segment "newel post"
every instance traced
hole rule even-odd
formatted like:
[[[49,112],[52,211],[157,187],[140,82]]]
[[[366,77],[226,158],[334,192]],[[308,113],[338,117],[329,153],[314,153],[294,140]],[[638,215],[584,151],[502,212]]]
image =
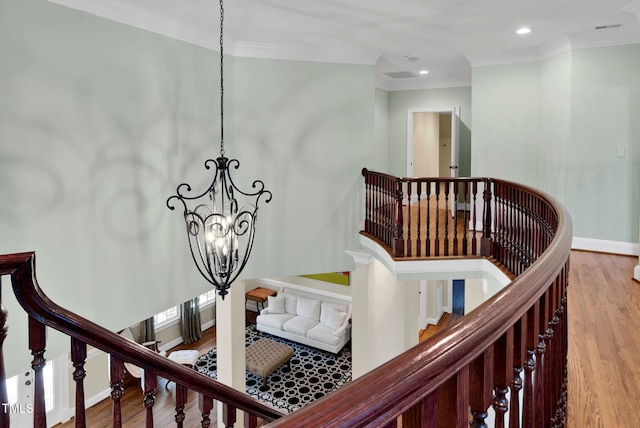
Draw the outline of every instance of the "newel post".
[[[489,179],[483,179],[485,185],[483,193],[484,206],[483,213],[483,230],[481,242],[481,255],[486,257],[493,255],[492,240],[491,236],[492,220],[491,199],[492,201],[491,182]]]
[[[398,177],[395,181],[395,203],[393,215],[392,234],[391,246],[394,257],[404,257],[403,221],[402,201],[403,197],[402,186],[402,180]]]
[[[0,284],[0,404],[8,403],[8,395],[6,385],[6,374],[4,366],[3,347],[4,341],[7,336],[8,326],[7,328],[6,321],[9,314],[2,304],[1,293],[1,281]],[[5,411],[4,406],[0,411],[0,427],[9,427],[9,420],[10,416],[9,411]]]
[[[371,223],[372,213],[372,209],[371,182],[369,171],[365,168],[362,169],[362,174],[364,178],[365,190],[365,210],[364,231],[367,233],[372,233],[372,227]]]

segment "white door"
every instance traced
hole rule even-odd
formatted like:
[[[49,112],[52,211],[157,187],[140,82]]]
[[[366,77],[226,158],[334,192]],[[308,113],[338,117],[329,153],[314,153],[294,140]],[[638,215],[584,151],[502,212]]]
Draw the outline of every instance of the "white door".
[[[451,154],[450,177],[459,177],[459,107],[453,107],[451,114]],[[451,188],[450,201],[450,212],[452,217],[455,217],[457,210],[457,206],[454,193],[453,192],[453,188]]]
[[[426,329],[427,323],[427,280],[421,280],[419,287],[419,328],[422,330]]]
[[[459,132],[460,110],[460,106],[451,106],[453,107],[431,108],[414,108],[408,109],[407,116],[407,177],[414,177],[414,161],[421,161],[414,159],[415,150],[414,145],[415,126],[414,115],[421,113],[432,113],[451,114],[451,138],[450,147],[451,163],[449,167],[450,171],[449,176],[454,177],[459,177]],[[453,193],[453,189],[451,189],[450,200],[450,212],[453,217],[457,210],[455,199]],[[435,159],[439,159],[439,151],[435,151],[432,155]]]
[[[33,426],[33,410],[34,372],[31,368],[7,380],[8,403],[2,403],[3,411],[9,412],[11,426],[22,427]],[[43,370],[45,397],[45,405],[47,412],[47,426],[51,427],[61,421],[61,412],[67,380],[66,373],[68,356],[64,355],[61,357],[47,362]]]
[[[11,426],[33,426],[33,371],[29,369],[20,374],[7,379],[6,386],[7,384],[8,403],[2,403],[3,408],[2,411],[10,413],[10,422]]]

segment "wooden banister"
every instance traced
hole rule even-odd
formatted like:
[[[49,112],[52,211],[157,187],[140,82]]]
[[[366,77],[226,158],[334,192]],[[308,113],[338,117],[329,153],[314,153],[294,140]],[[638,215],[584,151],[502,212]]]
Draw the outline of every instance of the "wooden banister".
[[[401,419],[402,428],[452,426],[484,426],[489,409],[496,411],[495,426],[505,426],[508,410],[510,427],[564,426],[567,394],[566,375],[567,339],[566,308],[569,262],[572,234],[571,221],[565,209],[551,197],[534,189],[507,181],[485,178],[398,178],[364,169],[366,193],[364,234],[388,250],[396,260],[441,257],[487,257],[499,264],[515,278],[509,285],[447,329],[328,395],[286,416],[231,388],[157,354],[55,304],[39,288],[35,274],[35,253],[23,253],[0,256],[0,274],[11,275],[13,290],[19,302],[29,315],[29,346],[34,357],[32,363],[35,373],[34,426],[45,426],[42,377],[46,344],[43,326],[48,326],[71,336],[71,357],[75,370],[73,375],[77,385],[76,420],[81,427],[85,423],[82,387],[87,344],[111,354],[111,383],[115,409],[113,427],[121,426],[120,414],[117,410],[125,361],[176,383],[176,423],[181,427],[187,388],[201,395],[202,426],[209,426],[214,399],[224,403],[223,420],[228,427],[235,422],[237,408],[244,411],[245,427],[257,426],[259,417],[268,427],[395,427]],[[149,427],[153,426],[153,391],[157,386],[153,375],[144,385],[144,409]],[[0,349],[6,333],[4,321],[6,314],[0,303]],[[0,428],[8,427],[8,418],[0,418]],[[411,208],[418,202],[416,214]]]
[[[55,304],[41,291],[35,276],[35,253],[0,255],[0,274],[11,274],[14,293],[19,303],[29,315],[30,337],[30,347],[34,356],[33,366],[35,371],[34,415],[37,426],[44,422],[44,393],[41,385],[41,369],[44,365],[45,338],[44,331],[45,325],[62,332],[78,341],[109,353],[116,362],[130,362],[174,382],[180,387],[184,387],[221,402],[267,421],[282,417],[282,413],[264,405],[244,394],[180,364],[174,362],[145,347],[124,338],[82,317]],[[112,364],[112,371],[113,393],[117,396],[120,386],[118,382],[124,375],[117,370],[121,364]]]
[[[523,416],[523,427],[563,425],[566,401],[566,291],[572,234],[571,220],[564,208],[550,197],[534,189],[500,180],[470,179],[474,189],[483,183],[487,186],[498,184],[510,189],[500,202],[493,201],[489,190],[483,191],[484,219],[483,238],[492,239],[489,255],[501,263],[509,261],[518,275],[512,283],[441,334],[434,336],[340,389],[288,416],[275,421],[267,426],[274,427],[320,426],[325,427],[374,427],[392,425],[398,416],[403,418],[403,427],[450,426],[467,426],[471,417],[476,426],[482,426],[487,408],[492,404],[501,415],[506,399],[506,386],[512,386],[511,426],[519,426],[516,420]],[[538,222],[534,234],[526,228],[518,211],[534,211],[526,222]],[[519,247],[525,243],[539,249],[531,263]],[[493,238],[498,231],[508,237],[509,242],[498,245]],[[406,179],[422,182],[429,186],[442,180],[430,179]],[[520,389],[524,395],[522,411],[516,403]],[[379,205],[367,203],[367,208],[378,209]],[[367,188],[368,192],[375,193],[377,189]],[[504,424],[499,415],[497,425]],[[369,182],[375,182],[374,178],[364,178]],[[377,242],[386,242],[378,236]]]

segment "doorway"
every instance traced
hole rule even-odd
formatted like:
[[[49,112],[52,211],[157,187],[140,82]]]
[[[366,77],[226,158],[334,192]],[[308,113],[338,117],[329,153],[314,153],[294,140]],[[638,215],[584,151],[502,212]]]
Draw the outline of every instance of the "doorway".
[[[457,177],[459,165],[459,106],[439,108],[424,108],[408,109],[407,124],[407,177]]]
[[[452,314],[463,316],[465,313],[465,280],[453,280],[452,303]]]

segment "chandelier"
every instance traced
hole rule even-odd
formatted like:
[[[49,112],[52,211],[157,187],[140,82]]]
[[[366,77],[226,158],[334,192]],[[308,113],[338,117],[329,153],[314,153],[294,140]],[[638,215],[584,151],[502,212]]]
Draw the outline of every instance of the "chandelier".
[[[223,29],[224,15],[223,0],[220,0],[220,155],[215,160],[209,159],[204,162],[205,169],[214,171],[213,181],[203,193],[191,197],[192,187],[184,182],[177,187],[176,194],[168,198],[166,202],[168,208],[174,210],[178,200],[182,203],[188,241],[193,260],[201,275],[217,289],[219,295],[224,299],[230,286],[244,268],[249,258],[253,245],[258,206],[261,199],[268,203],[272,197],[271,191],[265,190],[262,180],[254,180],[251,191],[244,192],[237,187],[231,176],[231,169],[239,169],[239,161],[225,157],[224,142],[224,88]],[[254,201],[240,205],[236,197],[241,195]]]

